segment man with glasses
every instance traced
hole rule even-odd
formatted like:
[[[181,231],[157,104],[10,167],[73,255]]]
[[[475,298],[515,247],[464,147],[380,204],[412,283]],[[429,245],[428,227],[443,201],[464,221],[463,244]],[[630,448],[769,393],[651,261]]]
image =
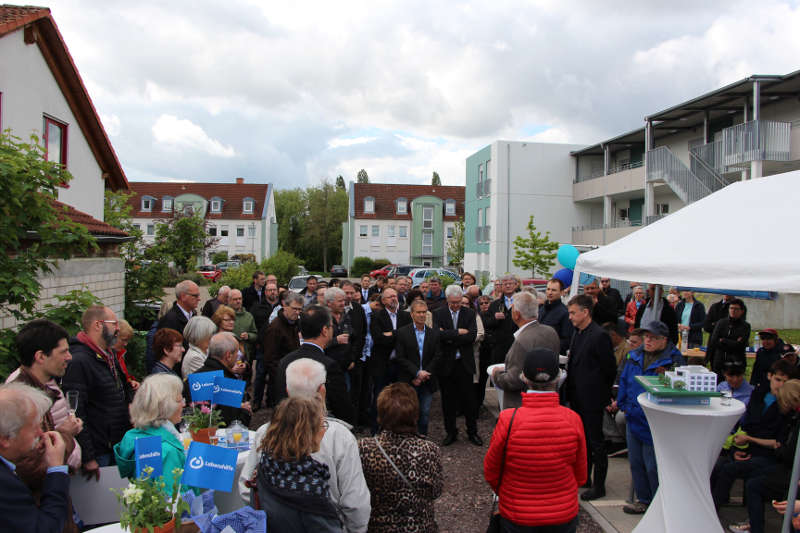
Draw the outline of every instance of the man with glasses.
[[[511,310],[513,303],[512,298],[517,289],[517,283],[515,277],[509,273],[500,278],[501,296],[490,304],[488,313],[484,322],[484,329],[491,334],[494,340],[494,348],[492,354],[492,364],[504,363],[506,354],[514,342],[514,334],[518,328],[511,317]]]
[[[721,319],[716,325],[709,341],[705,363],[711,363],[712,370],[721,376],[720,382],[724,379],[723,370],[726,362],[746,366],[745,350],[749,343],[751,328],[750,324],[745,320],[746,314],[746,308],[742,299],[734,298],[729,301],[728,312],[728,317]]]
[[[185,280],[178,283],[175,287],[175,292],[176,300],[172,307],[158,322],[157,329],[169,328],[182,333],[189,319],[196,315],[196,309],[199,303],[200,295],[198,285],[190,280]],[[188,343],[184,340],[184,348],[188,351]],[[152,366],[152,362],[150,362],[149,366]]]
[[[82,469],[87,478],[99,479],[100,467],[114,465],[113,445],[121,440],[127,430],[131,428],[128,410],[128,405],[132,397],[132,391],[118,362],[111,350],[119,333],[118,319],[112,309],[101,306],[92,306],[85,311],[82,317],[82,330],[70,342],[69,350],[72,356],[62,381],[62,388],[66,396],[71,390],[78,393],[76,416],[84,421],[84,428],[76,437],[82,451]]]

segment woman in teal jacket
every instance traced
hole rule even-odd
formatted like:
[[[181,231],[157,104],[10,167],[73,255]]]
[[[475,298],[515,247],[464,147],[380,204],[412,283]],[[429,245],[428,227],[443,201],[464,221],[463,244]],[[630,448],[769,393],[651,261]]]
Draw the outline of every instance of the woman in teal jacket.
[[[171,496],[174,484],[173,473],[174,468],[183,469],[185,461],[184,449],[178,432],[175,425],[180,422],[184,405],[182,380],[175,375],[163,374],[154,374],[147,377],[140,386],[130,406],[130,415],[134,429],[127,431],[121,442],[113,446],[116,461],[121,477],[135,478],[135,440],[142,437],[159,436],[162,440],[162,459],[163,463],[162,478],[165,484],[164,492]]]

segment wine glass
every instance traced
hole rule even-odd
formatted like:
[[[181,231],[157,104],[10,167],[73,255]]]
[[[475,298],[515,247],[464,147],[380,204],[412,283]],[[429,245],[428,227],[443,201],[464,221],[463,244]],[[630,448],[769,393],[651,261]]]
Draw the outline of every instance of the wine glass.
[[[66,397],[68,405],[69,412],[71,416],[75,416],[77,411],[79,394],[78,395],[78,391],[71,390],[66,392]]]

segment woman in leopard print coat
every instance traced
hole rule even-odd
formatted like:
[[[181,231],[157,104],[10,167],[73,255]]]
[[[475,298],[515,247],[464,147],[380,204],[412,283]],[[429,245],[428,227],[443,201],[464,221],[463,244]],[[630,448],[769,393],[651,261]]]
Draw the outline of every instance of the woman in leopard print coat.
[[[443,486],[443,475],[439,446],[416,434],[419,405],[416,393],[408,383],[395,383],[383,389],[377,399],[378,421],[383,430],[375,437],[361,439],[359,443],[363,472],[371,494],[372,510],[368,528],[370,532],[404,532],[408,533],[437,532],[438,528],[434,516],[434,502],[441,494]]]

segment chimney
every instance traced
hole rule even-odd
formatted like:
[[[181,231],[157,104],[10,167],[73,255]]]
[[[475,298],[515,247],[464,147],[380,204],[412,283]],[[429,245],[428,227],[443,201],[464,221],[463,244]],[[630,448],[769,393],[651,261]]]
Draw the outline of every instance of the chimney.
[[[239,185],[244,183],[244,178],[242,177],[237,177],[235,180],[236,184]]]

